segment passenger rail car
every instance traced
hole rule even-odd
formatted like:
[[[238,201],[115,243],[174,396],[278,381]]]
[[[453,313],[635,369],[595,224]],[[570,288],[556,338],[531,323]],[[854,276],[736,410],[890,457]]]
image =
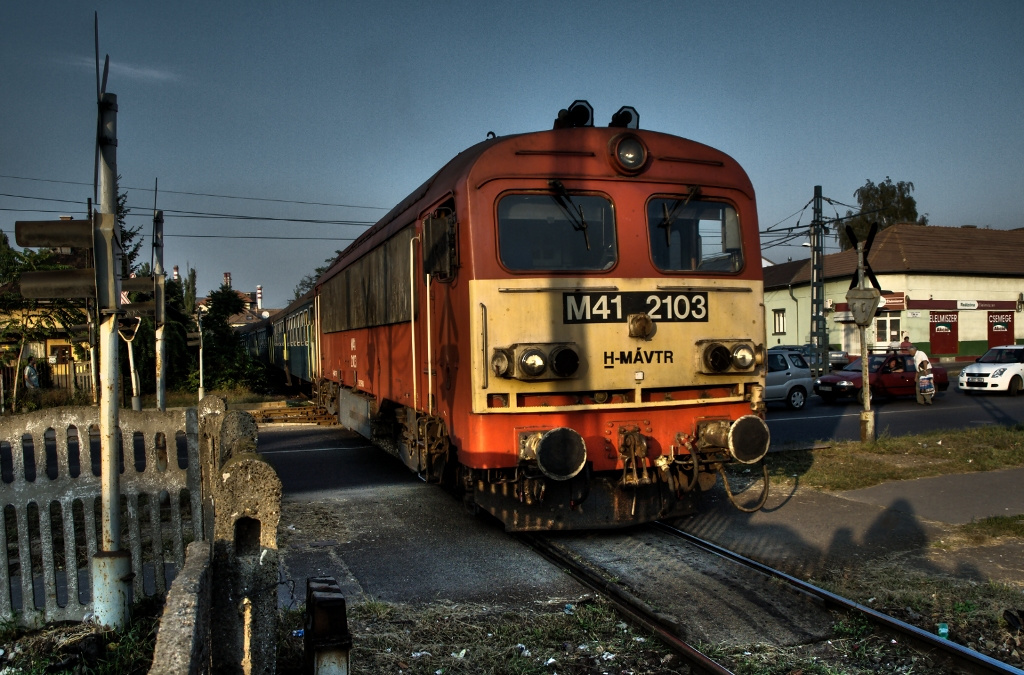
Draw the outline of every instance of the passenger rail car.
[[[250,356],[282,370],[288,384],[310,392],[319,378],[319,331],[317,326],[314,291],[310,291],[292,302],[284,309],[256,323],[240,328],[238,333]]]
[[[606,128],[594,126],[590,105],[580,100],[559,114],[553,130],[488,139],[462,152],[344,251],[317,283],[315,298],[320,334],[320,399],[337,410],[340,423],[364,434],[428,480],[464,487],[467,501],[517,531],[616,527],[695,512],[700,493],[710,488],[727,463],[756,464],[766,455],[770,436],[764,420],[764,361],[763,288],[754,190],[744,170],[725,153],[680,137],[639,129],[637,111],[623,107]],[[768,491],[766,469],[760,501],[747,509],[760,508]]]

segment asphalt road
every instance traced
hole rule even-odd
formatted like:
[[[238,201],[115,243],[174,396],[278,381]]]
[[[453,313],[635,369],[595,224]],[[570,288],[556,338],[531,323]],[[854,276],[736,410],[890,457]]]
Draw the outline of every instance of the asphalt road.
[[[437,486],[423,484],[399,462],[351,432],[338,427],[268,425],[259,428],[259,450],[280,476],[284,493],[278,538],[282,579],[278,596],[280,605],[288,607],[304,601],[307,577],[334,576],[347,599],[371,598],[391,602],[424,602],[438,600],[457,602],[551,602],[558,606],[577,601],[587,590],[505,534],[498,521],[470,514],[459,500]]]
[[[899,436],[929,432],[938,429],[964,429],[987,425],[1012,425],[1024,422],[1024,396],[1010,398],[1004,394],[967,394],[960,392],[952,382],[950,388],[936,396],[932,406],[920,406],[913,397],[872,401],[877,435]],[[792,411],[779,404],[769,404],[767,418],[773,448],[808,447],[817,442],[827,442],[831,440],[860,440],[860,415],[863,409],[861,404],[848,399],[842,399],[834,405],[824,404],[819,397],[811,395],[802,411]]]

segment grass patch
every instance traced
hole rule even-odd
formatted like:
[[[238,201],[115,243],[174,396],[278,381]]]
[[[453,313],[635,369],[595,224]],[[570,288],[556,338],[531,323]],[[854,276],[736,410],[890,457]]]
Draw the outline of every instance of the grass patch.
[[[286,400],[287,396],[255,393],[246,388],[208,390],[204,392],[205,396],[215,396],[225,399],[229,404],[248,403],[259,403],[273,401]],[[196,391],[168,391],[165,396],[165,400],[167,408],[192,407],[198,405],[198,396]],[[141,397],[144,409],[157,407],[155,394],[146,394]]]
[[[943,538],[932,542],[932,546],[942,550],[951,551],[964,547],[975,547],[995,544],[1007,538],[1024,539],[1024,516],[995,516],[964,524],[951,527]]]
[[[1010,517],[1002,516],[991,517],[962,525],[958,528],[967,537],[969,541],[976,544],[994,539],[1006,537],[1012,537],[1024,539],[1024,515]]]
[[[305,620],[304,607],[293,609],[284,609],[278,611],[277,636],[277,674],[282,675],[299,675],[304,672],[303,661],[303,638],[294,634],[295,631],[303,629]]]
[[[48,625],[41,629],[28,631],[6,623],[0,627],[0,648],[4,650],[0,660],[0,672],[28,675],[47,673],[88,673],[92,675],[140,675],[148,672],[151,667],[159,619],[162,611],[162,599],[147,599],[133,606],[129,623],[122,632],[105,631],[90,623],[69,623]]]
[[[843,491],[873,486],[884,482],[950,474],[997,470],[1024,466],[1024,425],[1010,427],[995,426],[953,431],[938,431],[922,435],[894,437],[882,435],[875,444],[862,444],[856,441],[836,442],[827,447],[818,449],[770,453],[767,459],[771,481],[774,485],[789,486],[796,484],[826,491]]]
[[[352,660],[360,672],[421,674],[492,673],[527,674],[624,672],[665,673],[679,672],[680,660],[653,635],[626,624],[604,600],[589,597],[576,603],[554,601],[525,609],[518,606],[439,603],[415,606],[370,600],[349,606],[349,628],[353,638]],[[279,645],[278,673],[298,673],[295,664],[280,657],[294,653],[291,647]],[[289,627],[281,630],[287,640],[298,640]]]
[[[903,555],[894,555],[858,569],[833,570],[813,583],[837,594],[854,600],[931,632],[935,632],[939,623],[948,624],[950,639],[980,651],[987,646],[979,641],[998,645],[1014,639],[1007,630],[1003,614],[1005,610],[1019,608],[1024,600],[1024,595],[1019,588],[993,582],[982,583],[953,577],[929,575],[922,572],[905,569]]]

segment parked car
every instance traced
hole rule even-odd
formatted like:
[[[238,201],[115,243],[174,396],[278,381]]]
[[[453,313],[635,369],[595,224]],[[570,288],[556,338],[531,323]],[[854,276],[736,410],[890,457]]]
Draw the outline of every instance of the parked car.
[[[916,392],[914,357],[908,354],[896,353],[870,354],[868,361],[870,376],[870,392],[872,397],[915,396]],[[815,379],[813,392],[821,397],[825,403],[832,403],[841,397],[852,397],[856,400],[862,400],[861,396],[863,387],[861,368],[862,358],[857,358],[845,367]],[[942,367],[933,364],[932,368],[934,381],[937,391],[946,391],[949,385],[947,371]]]
[[[974,362],[963,369],[960,373],[957,387],[962,391],[970,393],[978,391],[1004,391],[1013,396],[1019,394],[1024,386],[1024,345],[1010,345],[991,348]]]
[[[795,410],[802,409],[813,386],[813,378],[808,364],[801,353],[785,348],[770,348],[767,353],[766,362],[767,366],[765,398],[766,402],[785,402],[788,407]]]
[[[844,350],[834,350],[830,349],[828,355],[830,367],[833,369],[841,369],[850,363],[849,353]]]
[[[799,352],[812,369],[816,369],[818,362],[817,354],[813,353],[813,345],[809,343],[802,345],[779,345],[770,349],[782,349]],[[830,349],[828,351],[828,361],[829,369],[841,368],[847,365],[850,361],[847,351]]]

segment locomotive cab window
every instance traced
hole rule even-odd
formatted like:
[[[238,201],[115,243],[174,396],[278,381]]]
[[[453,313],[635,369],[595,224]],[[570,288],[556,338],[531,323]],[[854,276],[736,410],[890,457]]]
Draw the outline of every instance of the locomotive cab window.
[[[738,215],[732,206],[722,203],[692,200],[685,196],[653,198],[648,204],[647,213],[652,258],[658,269],[669,272],[692,272],[737,273],[743,267],[743,254],[741,246],[741,233]]]
[[[498,253],[503,266],[513,271],[604,271],[612,268],[617,260],[617,251],[612,203],[605,196],[570,194],[563,189],[553,194],[514,194],[503,197],[498,204]]]

